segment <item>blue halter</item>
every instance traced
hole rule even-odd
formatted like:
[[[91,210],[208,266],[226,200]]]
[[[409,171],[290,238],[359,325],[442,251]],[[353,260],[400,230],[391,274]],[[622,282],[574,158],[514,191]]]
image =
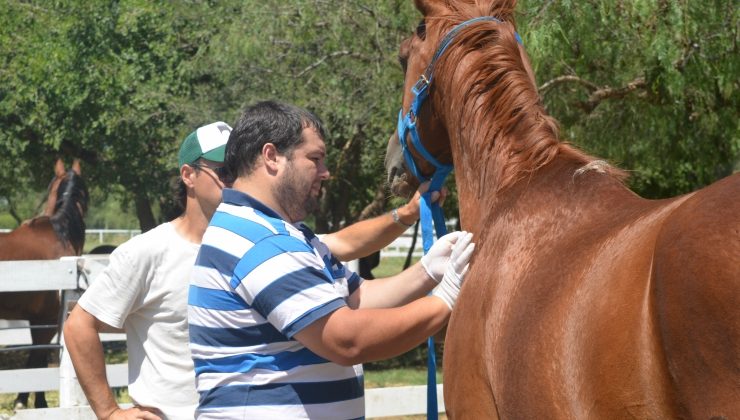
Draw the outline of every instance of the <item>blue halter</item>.
[[[437,202],[432,203],[431,196],[433,192],[440,190],[446,178],[454,167],[449,164],[442,164],[426,150],[421,141],[417,128],[417,117],[423,102],[427,99],[433,78],[434,66],[458,33],[464,28],[472,24],[483,21],[503,22],[498,19],[489,15],[468,20],[454,27],[442,40],[430,63],[419,79],[411,89],[414,97],[408,113],[404,115],[402,107],[399,113],[397,133],[407,167],[420,183],[431,181],[429,188],[421,197],[420,215],[424,255],[428,252],[434,241],[434,230],[438,239],[447,233],[443,211]],[[433,337],[428,337],[428,371],[427,420],[438,420],[438,411],[436,385],[436,355]],[[409,135],[415,150],[428,162],[436,168],[434,172],[430,178],[422,175],[415,162],[406,141]],[[517,43],[523,44],[519,34],[515,33]]]

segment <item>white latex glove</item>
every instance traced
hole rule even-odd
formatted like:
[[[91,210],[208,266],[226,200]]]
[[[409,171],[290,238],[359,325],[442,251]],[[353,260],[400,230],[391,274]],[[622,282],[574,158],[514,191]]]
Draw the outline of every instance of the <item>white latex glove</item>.
[[[448,306],[452,310],[459,293],[469,266],[469,262],[474,250],[475,246],[471,241],[473,237],[471,233],[465,232],[463,236],[459,238],[453,246],[442,280],[436,288],[432,291],[432,295],[442,299]]]
[[[435,282],[439,283],[442,279],[446,270],[448,261],[452,253],[453,245],[468,232],[462,231],[455,231],[447,234],[438,239],[432,246],[428,252],[420,260],[422,265],[428,274]]]

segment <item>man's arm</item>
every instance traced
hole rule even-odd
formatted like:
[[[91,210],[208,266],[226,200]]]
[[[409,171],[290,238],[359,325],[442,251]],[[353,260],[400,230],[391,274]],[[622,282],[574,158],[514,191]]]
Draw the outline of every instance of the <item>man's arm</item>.
[[[447,323],[451,310],[444,301],[434,296],[426,296],[401,307],[386,309],[352,309],[345,306],[318,320],[309,325],[295,335],[296,339],[316,354],[341,365],[346,366],[394,357],[412,349],[439,330]]]
[[[396,275],[384,278],[375,279],[371,281],[364,281],[360,287],[348,298],[347,302],[350,308],[357,309],[380,308],[389,308],[401,306],[428,294],[438,283],[428,276],[421,263],[417,263]]]
[[[398,223],[395,221],[391,212],[369,219],[357,222],[336,232],[324,235],[322,240],[328,247],[332,254],[342,261],[349,261],[367,256],[383,248],[388,245],[410,227],[419,219],[420,211],[420,197],[428,188],[429,182],[422,184],[411,199],[404,205],[397,208]],[[432,193],[432,202],[443,202],[448,190],[443,188],[441,192]]]
[[[360,221],[336,232],[324,235],[321,240],[340,261],[349,261],[367,256],[385,247],[410,227],[402,224],[413,225],[419,217],[418,192],[409,202],[397,209],[400,223],[396,223],[390,212],[373,218]]]
[[[340,364],[353,364],[393,357],[411,349],[441,329],[446,323],[462,286],[474,248],[472,234],[465,232],[453,232],[439,239],[421,261],[393,278],[365,282],[348,300],[348,305],[340,308],[307,326],[294,337],[316,354]],[[435,286],[432,296],[418,297]],[[369,307],[401,306],[384,309],[370,309]],[[368,289],[365,283],[374,283],[372,289]]]
[[[390,308],[406,304],[425,295],[440,283],[445,275],[451,276],[456,273],[459,277],[463,277],[473,252],[472,233],[457,231],[448,234],[437,240],[427,254],[417,263],[400,273],[390,277],[363,282],[361,286],[348,298],[347,302],[350,308]]]
[[[72,311],[64,326],[64,340],[81,386],[96,416],[101,419],[132,418],[157,420],[159,417],[146,408],[136,407],[124,410],[119,407],[110,389],[106,374],[103,347],[98,334],[102,329],[113,328],[102,322],[86,311],[78,304]]]

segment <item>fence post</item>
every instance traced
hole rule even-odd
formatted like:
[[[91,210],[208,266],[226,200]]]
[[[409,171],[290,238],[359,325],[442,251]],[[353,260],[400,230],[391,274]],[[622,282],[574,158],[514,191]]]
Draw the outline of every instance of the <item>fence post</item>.
[[[60,377],[59,400],[59,406],[63,408],[85,406],[89,405],[85,395],[79,383],[70,357],[64,344],[61,351],[59,375]],[[62,343],[64,342],[62,337]]]

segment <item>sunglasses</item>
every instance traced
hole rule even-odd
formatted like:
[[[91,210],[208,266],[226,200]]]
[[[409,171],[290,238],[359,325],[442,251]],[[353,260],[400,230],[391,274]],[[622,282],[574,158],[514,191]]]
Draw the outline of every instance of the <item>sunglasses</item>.
[[[224,166],[217,167],[213,167],[202,164],[195,163],[191,163],[190,166],[202,170],[207,168],[214,172],[222,182],[229,182],[233,180],[229,173],[226,167]]]

